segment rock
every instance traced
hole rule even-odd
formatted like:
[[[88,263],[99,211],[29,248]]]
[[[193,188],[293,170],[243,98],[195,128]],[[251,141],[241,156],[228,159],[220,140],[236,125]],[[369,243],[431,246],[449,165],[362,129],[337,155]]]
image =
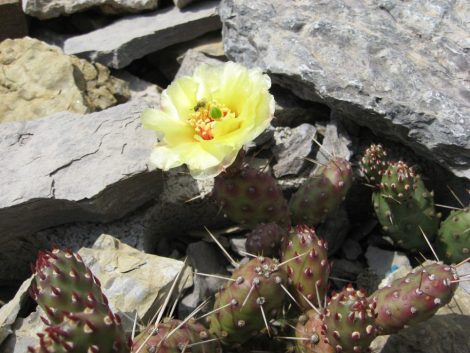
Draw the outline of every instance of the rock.
[[[245,235],[241,237],[230,237],[229,242],[231,250],[242,257],[245,257],[247,252],[246,247],[246,243],[247,239]]]
[[[294,95],[291,91],[284,88],[276,84],[273,84],[270,91],[274,95],[276,104],[275,111],[275,117],[271,123],[275,126],[289,126],[293,127],[303,123],[310,123],[314,121],[330,119],[330,110],[326,105],[303,100]]]
[[[94,7],[100,7],[104,12],[113,14],[117,13],[128,12],[134,13],[157,8],[160,0],[23,0],[23,9],[26,14],[44,20],[64,15],[68,15]]]
[[[359,2],[355,0],[339,1],[302,0],[294,2],[263,0],[254,2],[250,0],[226,0],[221,2],[220,10],[226,54],[232,60],[267,70],[276,82],[286,87],[303,99],[324,103],[340,114],[358,124],[372,129],[375,134],[398,141],[408,146],[421,156],[440,163],[458,176],[470,178],[470,120],[468,71],[469,63],[467,49],[470,45],[467,22],[470,15],[470,2],[461,0],[452,2],[446,0],[405,2],[398,0],[379,1],[371,0]]]
[[[332,260],[332,265],[331,276],[344,280],[342,282],[343,286],[345,281],[354,281],[359,274],[363,272],[364,268],[358,261],[351,261],[344,259],[336,259],[336,258]]]
[[[155,107],[159,105],[160,101],[160,92],[161,90],[158,86],[151,83],[143,80],[137,77],[126,71],[119,71],[115,73],[115,76],[128,83],[130,92],[130,100],[138,100],[146,102],[150,107]]]
[[[40,342],[37,333],[42,332],[46,327],[40,318],[40,316],[45,314],[39,309],[33,312],[26,318],[19,318],[14,322],[13,331],[0,347],[0,353],[22,353],[27,352],[27,348],[30,346],[34,346]]]
[[[179,8],[181,8],[185,7],[194,2],[199,1],[197,0],[173,0],[174,4]]]
[[[141,128],[139,116],[146,105],[142,102],[134,101],[104,111],[83,116],[71,113],[62,113],[43,119],[24,122],[0,124],[0,177],[3,187],[0,197],[0,232],[3,243],[17,239],[45,228],[75,221],[107,222],[120,218],[156,197],[162,188],[161,172],[149,172],[147,164],[149,154],[155,141],[154,133]],[[0,278],[17,275],[11,268],[7,271],[2,247],[0,251]]]
[[[26,300],[29,296],[29,288],[31,283],[33,279],[33,275],[29,279],[24,282],[18,290],[17,293],[13,299],[5,305],[0,308],[0,345],[11,332],[12,334],[12,325],[14,324],[17,317]]]
[[[0,122],[28,120],[44,117],[57,112],[68,111],[79,113],[86,113],[105,109],[109,107],[126,101],[129,97],[129,91],[126,83],[111,76],[109,70],[101,64],[91,64],[85,60],[76,57],[64,55],[60,49],[28,37],[23,39],[7,40],[0,43],[0,64],[4,68],[0,72],[0,99],[3,103],[0,107]]]
[[[340,122],[337,118],[334,112],[331,116],[331,120],[326,126],[322,143],[322,148],[318,151],[316,156],[316,160],[321,163],[326,163],[330,160],[332,155],[338,157],[344,158],[346,160],[350,160],[352,153],[351,148],[352,142],[350,138]]]
[[[63,49],[66,53],[80,56],[113,68],[123,68],[134,60],[168,46],[195,38],[205,33],[218,29],[221,25],[216,10],[218,3],[213,1],[204,1],[196,4],[186,11],[182,11],[175,7],[163,9],[149,14],[128,16],[116,21],[105,27],[83,35],[75,36],[65,40]]]
[[[126,332],[132,330],[132,321],[137,313],[139,319],[147,323],[163,303],[167,292],[176,278],[178,278],[178,283],[173,294],[175,298],[183,290],[192,286],[192,271],[190,267],[185,267],[183,262],[175,260],[141,252],[121,242],[112,236],[103,234],[95,243],[92,248],[82,248],[79,252],[85,263],[100,281],[103,292],[107,297],[112,311],[123,313],[122,317],[128,323]],[[177,277],[180,271],[183,272]]]
[[[405,254],[395,251],[391,251],[383,250],[379,248],[373,246],[369,246],[365,254],[370,269],[374,271],[380,278],[384,278],[400,269],[400,273],[408,273],[412,268],[408,259]],[[387,281],[389,282],[393,279],[389,279]]]
[[[210,244],[204,241],[198,241],[188,245],[187,250],[187,255],[189,259],[189,263],[192,267],[195,273],[212,274],[216,276],[231,277],[225,267],[227,262],[220,250],[215,244]],[[192,292],[183,298],[178,307],[179,316],[183,318],[188,316],[201,302],[215,294],[226,281],[226,279],[201,275],[194,275],[194,287]],[[212,306],[207,304],[204,311],[210,311]]]
[[[355,260],[359,258],[359,257],[362,253],[362,249],[359,243],[356,241],[352,239],[346,239],[342,246],[342,252],[344,253],[344,257],[348,260]]]
[[[8,38],[12,39],[15,38],[19,38],[28,35],[28,26],[26,18],[21,8],[21,0],[0,0],[0,42]]]
[[[273,167],[274,174],[277,178],[293,174],[298,174],[302,169],[305,163],[310,163],[305,161],[305,159],[311,152],[313,140],[316,136],[316,128],[309,124],[301,124],[300,126],[293,128],[285,128],[277,127],[274,133],[274,139],[276,143],[272,150],[273,154],[277,161]]]
[[[224,227],[229,223],[209,196],[213,186],[213,179],[201,180],[195,180],[188,174],[184,167],[175,168],[166,173],[166,177],[162,192],[157,201],[147,215],[145,223],[144,244],[145,251],[150,252],[154,252],[167,257],[173,249],[170,245],[170,241],[181,240],[188,242],[188,232],[195,230],[201,231],[207,235],[204,226],[210,229],[215,229]]]
[[[470,263],[468,262],[458,267],[457,270],[458,275],[461,276],[468,275],[470,272]],[[470,298],[470,281],[464,281],[459,283],[460,288],[466,292],[469,296],[469,300]],[[470,305],[469,308],[470,310]]]
[[[202,64],[215,65],[221,65],[222,61],[208,57],[204,53],[191,49],[186,52],[184,56],[180,67],[175,77],[176,78],[183,76],[192,76],[193,72],[196,67]]]

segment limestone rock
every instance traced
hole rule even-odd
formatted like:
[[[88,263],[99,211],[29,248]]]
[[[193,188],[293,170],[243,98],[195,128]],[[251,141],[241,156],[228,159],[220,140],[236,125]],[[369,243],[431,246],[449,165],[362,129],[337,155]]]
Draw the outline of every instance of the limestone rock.
[[[384,250],[374,246],[369,246],[365,254],[370,269],[374,271],[376,275],[378,275],[380,279],[386,278],[381,286],[390,283],[396,278],[399,278],[401,274],[406,275],[412,268],[407,256],[403,253],[395,251]],[[394,274],[394,277],[389,275]]]
[[[215,65],[219,65],[223,62],[221,61],[207,56],[203,53],[195,50],[189,49],[185,54],[180,67],[175,77],[176,78],[183,76],[192,76],[193,72],[196,67],[202,64]]]
[[[0,42],[8,38],[19,38],[27,35],[28,31],[28,27],[26,17],[21,8],[21,0],[0,0]]]
[[[41,19],[47,19],[57,17],[63,15],[68,15],[94,7],[100,7],[104,12],[109,13],[134,12],[138,12],[155,9],[161,0],[23,0],[23,9],[26,14]]]
[[[274,133],[274,139],[276,144],[273,148],[273,154],[277,161],[273,167],[274,174],[277,178],[293,174],[298,174],[302,169],[305,163],[312,163],[305,161],[305,158],[309,156],[312,148],[313,140],[316,136],[317,131],[313,125],[307,124],[301,124],[300,126],[293,128],[281,127],[277,127]]]
[[[216,9],[218,3],[213,1],[204,1],[191,6],[188,10],[182,11],[175,7],[167,8],[147,14],[128,16],[114,22],[106,27],[81,35],[65,39],[63,50],[68,54],[74,54],[114,68],[121,68],[126,66],[134,60],[161,49],[180,42],[187,41],[220,28],[221,24]]]
[[[372,129],[375,134],[396,140],[412,148],[418,154],[441,164],[458,176],[470,178],[470,141],[469,70],[470,63],[467,51],[470,46],[469,33],[470,4],[467,0],[406,1],[394,0],[382,1],[334,0],[330,1],[310,0],[288,1],[280,0],[223,0],[219,10],[223,25],[224,44],[227,56],[232,60],[267,70],[276,82],[290,89],[301,98],[323,103],[358,124]]]
[[[155,141],[153,132],[141,128],[139,116],[147,104],[137,101],[133,101],[104,111],[83,116],[66,112],[43,119],[24,122],[0,124],[0,180],[2,180],[2,193],[0,193],[0,232],[2,243],[16,239],[45,228],[74,221],[84,221],[107,222],[121,217],[157,196],[162,188],[161,172],[149,172],[147,164],[149,154]],[[5,268],[3,246],[0,250],[0,277],[16,275]]]
[[[85,60],[76,57],[64,55],[60,49],[34,39],[26,37],[22,39],[6,40],[0,43],[0,64],[3,68],[0,72],[0,122],[19,121],[41,118],[56,112],[69,111],[77,113],[86,113],[105,109],[109,107],[126,101],[129,97],[129,89],[125,82],[111,76],[109,70],[101,64],[91,64]]]
[[[183,272],[179,275],[177,285],[173,294],[174,298],[183,290],[193,285],[192,269],[181,261],[144,253],[122,243],[112,236],[104,234],[96,240],[92,248],[82,248],[79,252],[85,263],[100,281],[103,291],[108,298],[111,311],[124,313],[130,320],[130,325],[124,325],[132,329],[132,320],[136,313],[143,322],[148,322],[165,300],[165,296],[180,271]]]

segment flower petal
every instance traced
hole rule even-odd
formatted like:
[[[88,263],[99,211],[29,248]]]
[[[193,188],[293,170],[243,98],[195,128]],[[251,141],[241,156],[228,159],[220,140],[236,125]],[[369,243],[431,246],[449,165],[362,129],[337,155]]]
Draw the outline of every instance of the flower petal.
[[[198,86],[198,82],[192,78],[184,76],[172,82],[161,95],[161,108],[165,111],[172,117],[177,120],[186,121],[189,115],[198,101],[197,96]]]
[[[164,141],[170,145],[176,145],[180,143],[191,142],[193,141],[194,130],[192,127],[180,120],[175,119],[170,115],[163,111],[154,109],[145,109],[141,116],[142,124],[145,128],[155,130],[159,139]]]

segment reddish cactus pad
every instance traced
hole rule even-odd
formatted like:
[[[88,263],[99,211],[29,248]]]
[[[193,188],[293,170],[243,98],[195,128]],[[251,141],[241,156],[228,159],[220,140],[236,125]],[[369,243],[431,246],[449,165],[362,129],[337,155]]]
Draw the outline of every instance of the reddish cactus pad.
[[[284,228],[279,226],[275,223],[268,223],[266,224],[261,224],[255,227],[251,232],[247,234],[246,249],[251,254],[266,256],[270,257],[279,258],[279,255],[282,239],[287,236],[287,230]]]
[[[314,310],[308,310],[299,320],[296,326],[295,334],[298,339],[297,342],[296,349],[298,353],[335,353],[335,350],[332,346],[325,342],[325,336],[321,333],[325,331],[322,329],[323,323],[318,313]]]
[[[250,228],[253,228],[260,223],[265,223],[274,222],[283,227],[290,226],[290,217],[287,203],[277,182],[270,174],[260,172],[250,167],[246,167],[235,173],[227,174],[222,174],[215,178],[213,195],[216,200],[222,209],[232,221],[236,222]]]
[[[219,342],[212,337],[204,326],[192,320],[185,323],[181,321],[173,319],[169,319],[157,325],[152,325],[148,327],[138,336],[134,339],[131,352],[134,353],[138,352],[145,353],[180,353],[184,350],[187,353],[217,353],[221,351]]]
[[[350,163],[346,160],[341,158],[334,158],[325,166],[320,168],[313,177],[309,178],[298,190],[292,197],[289,205],[292,215],[292,221],[294,225],[303,224],[314,226],[324,221],[328,215],[336,210],[344,199],[348,191],[352,184],[352,171]]]
[[[388,166],[387,161],[387,154],[382,145],[378,144],[373,144],[368,148],[367,148],[360,162],[360,167],[362,172],[370,184],[375,186],[379,185],[383,174]]]
[[[293,289],[293,295],[303,310],[311,309],[311,305],[320,306],[326,293],[330,268],[327,258],[328,249],[327,244],[324,240],[318,238],[314,229],[304,225],[300,225],[292,228],[283,245],[282,256],[283,267],[288,275],[289,281]]]
[[[414,269],[406,276],[393,281],[390,285],[378,290],[370,296],[377,301],[377,314],[376,323],[381,329],[381,334],[390,334],[398,331],[408,325],[415,324],[428,319],[441,307],[450,302],[459,283],[453,283],[451,282],[458,279],[455,268],[441,263],[436,263],[426,266],[420,266]]]
[[[340,293],[333,295],[325,309],[325,313],[323,319],[324,323],[323,327],[324,333],[327,337],[326,342],[335,348],[336,352],[351,353],[356,353],[367,352],[370,344],[377,335],[378,329],[375,322],[376,310],[375,312],[376,304],[374,300],[366,298],[365,292],[361,290],[356,291],[351,285],[342,290]]]

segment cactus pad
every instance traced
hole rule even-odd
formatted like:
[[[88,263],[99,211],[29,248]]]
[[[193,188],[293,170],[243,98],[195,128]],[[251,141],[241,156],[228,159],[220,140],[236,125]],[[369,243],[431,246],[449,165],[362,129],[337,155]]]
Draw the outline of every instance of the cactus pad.
[[[287,286],[287,275],[278,268],[277,261],[268,258],[258,257],[241,266],[233,273],[231,281],[216,294],[216,300],[214,306],[214,313],[209,316],[210,332],[221,339],[224,344],[240,344],[248,340],[251,336],[256,334],[266,326],[265,318],[267,322],[280,312],[285,298],[285,292],[281,286]]]
[[[131,352],[134,353],[140,350],[141,353],[180,353],[184,350],[187,353],[215,353],[220,352],[220,343],[214,339],[204,327],[204,326],[192,320],[185,323],[175,319],[169,319],[159,324],[155,327],[154,325],[148,327],[138,336],[134,339]]]
[[[335,350],[332,346],[325,342],[326,337],[322,334],[323,330],[323,322],[320,318],[320,316],[315,310],[309,310],[303,315],[299,319],[295,329],[295,334],[297,339],[296,351],[299,353],[335,353]]]
[[[415,184],[420,177],[405,163],[401,161],[395,163],[391,163],[382,176],[380,184],[381,194],[386,197],[400,201],[407,199],[412,195]]]
[[[395,280],[389,285],[376,291],[371,296],[377,303],[377,314],[376,323],[381,329],[381,334],[386,334],[395,333],[407,325],[411,325],[428,319],[441,307],[450,302],[459,283],[453,283],[451,282],[458,279],[455,268],[441,263],[434,263],[429,265],[417,267],[406,276]]]
[[[368,351],[369,345],[379,332],[375,322],[376,310],[375,312],[376,304],[374,300],[366,298],[365,292],[361,290],[356,291],[352,286],[348,286],[331,298],[325,310],[323,319],[324,323],[323,327],[325,336],[327,336],[326,342],[335,348],[336,352],[353,353],[359,353]]]
[[[437,242],[436,240],[435,248],[440,257],[445,260],[446,263],[458,263],[470,256],[470,207],[465,209],[452,211],[448,217],[442,222],[438,231]]]
[[[386,161],[387,157],[387,153],[383,148],[381,144],[373,144],[368,148],[367,148],[360,162],[360,167],[362,172],[370,184],[375,186],[379,185],[383,174],[388,166]]]
[[[282,239],[287,235],[287,230],[279,226],[275,223],[269,223],[265,224],[261,224],[257,226],[247,235],[246,248],[247,251],[252,254],[266,256],[270,257],[279,258],[280,247]]]
[[[292,197],[289,205],[292,215],[292,221],[294,225],[303,224],[314,226],[324,221],[329,214],[337,209],[340,204],[344,199],[352,183],[352,172],[350,163],[346,160],[341,158],[334,158],[325,165],[319,168],[316,172],[314,176],[306,180]]]
[[[318,306],[322,303],[327,287],[330,268],[327,258],[328,249],[325,241],[318,238],[313,228],[298,225],[292,228],[284,242],[282,252],[282,262],[286,262],[283,266],[288,275],[290,283],[294,289],[292,293],[303,310],[311,309],[311,304]],[[308,300],[304,300],[304,295]]]
[[[215,178],[213,195],[216,200],[222,209],[231,220],[247,227],[252,228],[261,223],[275,222],[281,226],[286,227],[290,225],[290,217],[287,203],[277,182],[273,177],[266,173],[263,173],[249,167],[245,167],[237,172],[229,174],[221,174]]]

